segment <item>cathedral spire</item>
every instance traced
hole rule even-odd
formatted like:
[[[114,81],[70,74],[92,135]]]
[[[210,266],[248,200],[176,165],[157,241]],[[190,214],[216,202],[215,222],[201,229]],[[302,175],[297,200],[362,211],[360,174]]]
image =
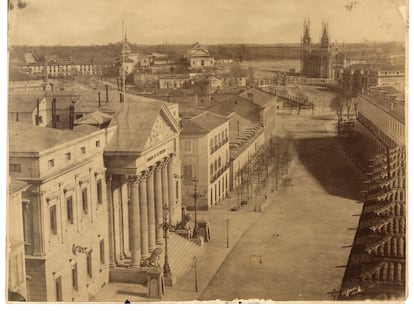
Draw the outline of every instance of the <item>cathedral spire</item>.
[[[321,43],[321,47],[324,48],[329,48],[329,39],[328,28],[328,24],[326,23],[322,23],[323,33],[322,32]]]

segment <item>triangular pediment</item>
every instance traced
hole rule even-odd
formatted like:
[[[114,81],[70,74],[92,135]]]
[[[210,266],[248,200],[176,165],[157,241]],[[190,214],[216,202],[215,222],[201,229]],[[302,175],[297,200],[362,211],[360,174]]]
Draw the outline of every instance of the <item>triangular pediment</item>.
[[[195,57],[209,57],[209,55],[208,51],[204,50],[200,50],[202,49],[198,50],[192,51],[192,56]]]
[[[153,147],[175,135],[177,132],[172,125],[170,120],[168,120],[168,116],[164,116],[164,113],[160,113],[157,117],[149,134],[147,138],[146,142],[144,146],[144,150]]]

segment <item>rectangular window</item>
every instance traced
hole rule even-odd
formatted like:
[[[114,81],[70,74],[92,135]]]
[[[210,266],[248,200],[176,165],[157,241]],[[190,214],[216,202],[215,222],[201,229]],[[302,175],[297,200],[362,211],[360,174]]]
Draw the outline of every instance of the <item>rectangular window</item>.
[[[189,182],[193,181],[192,180],[192,165],[184,165],[184,171],[183,169],[184,177],[184,181]]]
[[[82,189],[82,208],[84,213],[87,214],[88,214],[88,199],[87,188],[83,188],[85,189]]]
[[[101,264],[105,264],[105,246],[103,238],[101,241],[100,239],[100,260]]]
[[[101,147],[100,146],[100,140],[97,140],[96,143],[95,143],[97,148]]]
[[[90,250],[87,254],[87,258],[86,262],[87,266],[87,274],[89,278],[92,278],[93,274],[92,276],[92,250]]]
[[[82,146],[84,147],[79,148],[81,149],[81,153],[84,154],[86,153],[86,147]]]
[[[50,226],[51,232],[53,235],[57,235],[57,220],[56,209],[56,205],[54,205],[50,207]]]
[[[102,196],[102,181],[100,178],[97,182],[97,202],[100,204],[102,204],[103,201]]]
[[[73,212],[73,203],[72,196],[70,196],[66,198],[66,202],[67,216],[68,223],[72,224],[74,223]]]
[[[56,296],[56,301],[63,301],[62,296],[62,289],[61,278],[60,276],[55,279]]]
[[[221,157],[219,157],[218,162],[218,168],[222,167],[221,166]]]
[[[78,290],[78,278],[77,263],[75,263],[72,267],[72,287],[74,290]]]
[[[184,153],[191,153],[192,151],[192,142],[190,141],[184,141]]]
[[[65,158],[67,161],[71,160],[71,153],[69,152],[65,154]]]
[[[21,164],[15,163],[10,163],[9,166],[9,171],[12,172],[21,172]]]
[[[55,115],[56,119],[56,122],[60,122],[60,115]]]
[[[210,176],[213,175],[214,168],[213,167],[213,162],[210,166]]]
[[[52,159],[48,161],[48,166],[49,168],[53,168],[55,165],[54,159]]]

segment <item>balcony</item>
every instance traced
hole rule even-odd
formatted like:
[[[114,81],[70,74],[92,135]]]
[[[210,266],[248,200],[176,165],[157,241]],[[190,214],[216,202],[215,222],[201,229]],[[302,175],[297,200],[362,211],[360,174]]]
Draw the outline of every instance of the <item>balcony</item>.
[[[230,166],[230,162],[227,162],[214,173],[215,174],[210,175],[210,183],[212,183],[218,179],[229,167]]]
[[[226,137],[226,138],[214,146],[210,147],[210,155],[211,155],[216,151],[222,146],[229,141],[228,137]]]

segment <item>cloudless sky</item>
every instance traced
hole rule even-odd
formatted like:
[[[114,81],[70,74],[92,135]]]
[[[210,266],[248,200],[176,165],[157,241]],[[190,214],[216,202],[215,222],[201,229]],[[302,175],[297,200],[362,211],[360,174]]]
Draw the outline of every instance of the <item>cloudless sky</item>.
[[[298,43],[302,34],[304,17],[311,20],[311,33],[313,41],[319,41],[322,22],[328,22],[331,39],[341,42],[380,41],[405,41],[407,27],[399,8],[407,4],[405,0],[250,0],[33,0],[27,0],[28,6],[23,9],[14,8],[9,15],[9,44],[50,45],[57,44],[70,45],[103,44],[120,41],[122,32],[122,19],[124,19],[129,41],[140,44],[179,43],[189,44],[198,41],[206,44],[223,43]]]

